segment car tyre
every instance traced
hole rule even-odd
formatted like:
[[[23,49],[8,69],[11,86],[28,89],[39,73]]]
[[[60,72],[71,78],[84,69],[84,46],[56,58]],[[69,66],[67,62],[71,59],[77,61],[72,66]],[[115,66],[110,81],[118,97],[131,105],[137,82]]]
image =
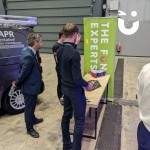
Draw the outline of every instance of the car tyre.
[[[8,96],[8,92],[6,92],[4,99],[3,105],[4,111],[5,109],[8,113],[13,114],[18,114],[23,112],[24,110],[25,105],[24,100],[24,98],[22,94],[20,89],[16,89],[18,90],[15,90],[12,96]]]

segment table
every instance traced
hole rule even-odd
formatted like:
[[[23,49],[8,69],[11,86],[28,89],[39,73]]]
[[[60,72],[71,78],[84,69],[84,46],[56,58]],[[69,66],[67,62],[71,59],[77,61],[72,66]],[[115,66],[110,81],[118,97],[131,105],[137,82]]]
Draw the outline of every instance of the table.
[[[89,109],[89,117],[91,117],[91,109],[95,109],[95,132],[94,136],[88,135],[83,135],[83,137],[89,138],[96,139],[97,135],[97,119],[98,121],[97,114],[97,109],[102,98],[104,94],[105,91],[105,103],[107,103],[108,93],[108,85],[110,77],[110,75],[102,76],[104,77],[95,78],[90,75],[91,74],[86,74],[84,77],[85,80],[87,81],[91,80],[95,80],[99,81],[99,82],[101,85],[102,86],[90,92],[89,91],[85,91],[85,95],[87,100],[87,106]]]

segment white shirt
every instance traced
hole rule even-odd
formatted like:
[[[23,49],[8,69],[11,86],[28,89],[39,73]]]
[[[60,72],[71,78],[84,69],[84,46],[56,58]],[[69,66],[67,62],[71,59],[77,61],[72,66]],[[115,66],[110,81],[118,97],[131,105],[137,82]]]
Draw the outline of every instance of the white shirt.
[[[145,65],[144,65],[138,77],[137,86],[138,103],[139,105],[139,116],[140,118],[143,122],[145,126],[149,131],[150,133],[150,63],[149,63]]]
[[[36,52],[32,47],[28,46],[29,49],[31,49],[35,56]]]

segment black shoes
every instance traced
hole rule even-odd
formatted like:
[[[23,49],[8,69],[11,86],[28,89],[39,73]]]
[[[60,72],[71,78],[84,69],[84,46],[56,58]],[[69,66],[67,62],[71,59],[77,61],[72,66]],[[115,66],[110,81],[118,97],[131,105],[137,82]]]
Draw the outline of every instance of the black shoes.
[[[27,130],[27,134],[28,134],[34,138],[39,138],[40,137],[39,133],[32,128],[28,129]],[[44,121],[43,118],[39,118],[38,120],[36,117],[33,125],[35,125],[43,122]]]
[[[28,133],[31,137],[35,138],[39,138],[39,133],[35,130],[32,128],[31,129],[27,129],[27,135]]]
[[[63,150],[72,150],[73,146],[73,143],[71,141],[70,144],[63,144]]]
[[[40,119],[36,119],[36,122],[35,120],[34,125],[41,123],[44,121],[43,118],[38,118]]]
[[[28,133],[31,137],[35,138],[39,138],[39,133],[35,130],[33,129],[35,128],[29,128],[31,129],[27,129],[27,135]],[[35,125],[43,122],[44,121],[43,118],[38,118],[40,119],[35,118],[35,121],[33,125]]]

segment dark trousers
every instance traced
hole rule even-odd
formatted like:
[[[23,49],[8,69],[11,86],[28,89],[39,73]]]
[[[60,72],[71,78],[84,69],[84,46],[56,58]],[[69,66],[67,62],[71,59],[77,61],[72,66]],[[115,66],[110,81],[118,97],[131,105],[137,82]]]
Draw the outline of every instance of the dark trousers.
[[[61,79],[60,71],[56,70],[58,80],[57,89],[57,95],[59,99],[63,96],[62,90],[62,86]]]
[[[37,118],[35,117],[34,113],[37,101],[37,95],[23,94],[25,101],[24,115],[25,117],[26,128],[29,129],[33,128],[34,123],[35,123]]]
[[[62,85],[62,89],[64,96],[64,113],[62,117],[61,127],[62,127],[63,145],[63,150],[67,150],[67,148],[71,141],[70,139],[69,126],[71,117],[72,118],[74,112],[75,127],[74,125],[73,145],[73,150],[81,150],[81,144],[84,127],[85,122],[85,118],[86,102],[85,96],[83,88],[79,87],[80,88],[71,88],[63,86]]]
[[[145,126],[142,121],[141,121],[138,126],[137,134],[138,146],[138,150],[150,150],[150,133]]]

